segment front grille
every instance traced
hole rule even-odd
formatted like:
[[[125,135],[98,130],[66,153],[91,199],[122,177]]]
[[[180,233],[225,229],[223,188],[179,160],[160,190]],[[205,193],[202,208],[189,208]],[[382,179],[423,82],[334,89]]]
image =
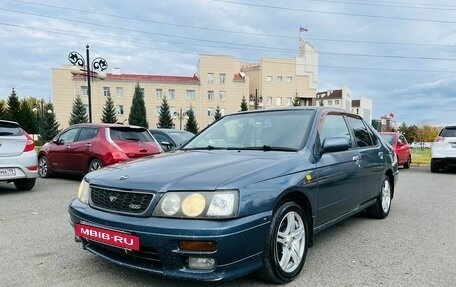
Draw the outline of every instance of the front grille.
[[[106,189],[95,187],[91,187],[91,203],[94,207],[110,211],[122,213],[135,214],[140,214],[145,212],[151,202],[153,198],[153,194],[114,190],[110,189]]]

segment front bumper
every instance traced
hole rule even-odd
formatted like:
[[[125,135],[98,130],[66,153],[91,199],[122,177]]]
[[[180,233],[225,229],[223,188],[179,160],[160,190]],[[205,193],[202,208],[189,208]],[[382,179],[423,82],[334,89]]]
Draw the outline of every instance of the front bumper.
[[[209,281],[227,280],[242,276],[258,269],[262,264],[262,254],[271,217],[271,212],[267,212],[233,220],[199,220],[146,217],[136,217],[109,213],[97,210],[75,199],[69,204],[70,222],[73,227],[78,223],[83,223],[109,229],[128,232],[140,238],[140,251],[131,251],[77,238],[82,241],[83,248],[110,261],[132,268],[174,278]],[[181,240],[202,241],[211,241],[216,243],[215,251],[186,251],[178,249]],[[215,268],[208,270],[193,269],[189,267],[189,258],[203,258],[214,259],[216,263]]]

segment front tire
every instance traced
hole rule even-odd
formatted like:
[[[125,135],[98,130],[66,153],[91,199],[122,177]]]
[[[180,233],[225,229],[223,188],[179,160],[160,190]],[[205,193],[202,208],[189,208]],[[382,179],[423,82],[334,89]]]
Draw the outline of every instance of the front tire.
[[[388,176],[384,176],[382,183],[381,191],[377,198],[377,200],[375,204],[367,209],[369,216],[379,219],[383,219],[387,217],[390,211],[391,206],[392,194],[392,190],[391,181],[389,177]]]
[[[29,178],[27,179],[23,179],[15,180],[14,183],[15,187],[20,191],[26,191],[31,190],[34,186],[36,182],[36,178]]]
[[[432,173],[438,173],[440,168],[438,164],[434,163],[431,161],[430,168]]]
[[[263,254],[263,267],[258,271],[261,278],[269,282],[282,284],[287,283],[295,279],[299,274],[303,267],[307,253],[309,241],[308,225],[305,213],[301,207],[297,204],[289,201],[282,204],[274,213],[268,233]]]

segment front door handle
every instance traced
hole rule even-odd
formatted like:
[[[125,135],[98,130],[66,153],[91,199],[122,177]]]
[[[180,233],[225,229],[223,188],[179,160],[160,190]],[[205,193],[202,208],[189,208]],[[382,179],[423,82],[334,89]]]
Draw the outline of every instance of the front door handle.
[[[68,150],[71,148],[70,145],[66,145],[65,149]]]
[[[383,159],[383,154],[384,156],[383,152],[378,152],[378,155],[380,159]]]
[[[87,143],[84,145],[88,148],[92,146],[91,143]]]

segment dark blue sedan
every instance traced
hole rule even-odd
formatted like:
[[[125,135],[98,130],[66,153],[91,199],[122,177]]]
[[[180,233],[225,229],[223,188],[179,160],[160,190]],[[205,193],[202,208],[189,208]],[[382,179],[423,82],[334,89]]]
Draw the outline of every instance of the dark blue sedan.
[[[302,270],[308,249],[312,246],[315,233],[365,209],[371,217],[382,219],[389,214],[398,173],[396,157],[391,147],[383,141],[375,130],[358,116],[341,110],[318,107],[303,107],[277,110],[263,110],[227,115],[204,130],[176,152],[151,157],[107,167],[87,174],[81,183],[77,198],[70,203],[69,211],[77,242],[81,242],[84,249],[113,262],[129,267],[175,278],[211,281],[232,279],[256,271],[262,279],[277,283],[286,283],[296,278]]]

